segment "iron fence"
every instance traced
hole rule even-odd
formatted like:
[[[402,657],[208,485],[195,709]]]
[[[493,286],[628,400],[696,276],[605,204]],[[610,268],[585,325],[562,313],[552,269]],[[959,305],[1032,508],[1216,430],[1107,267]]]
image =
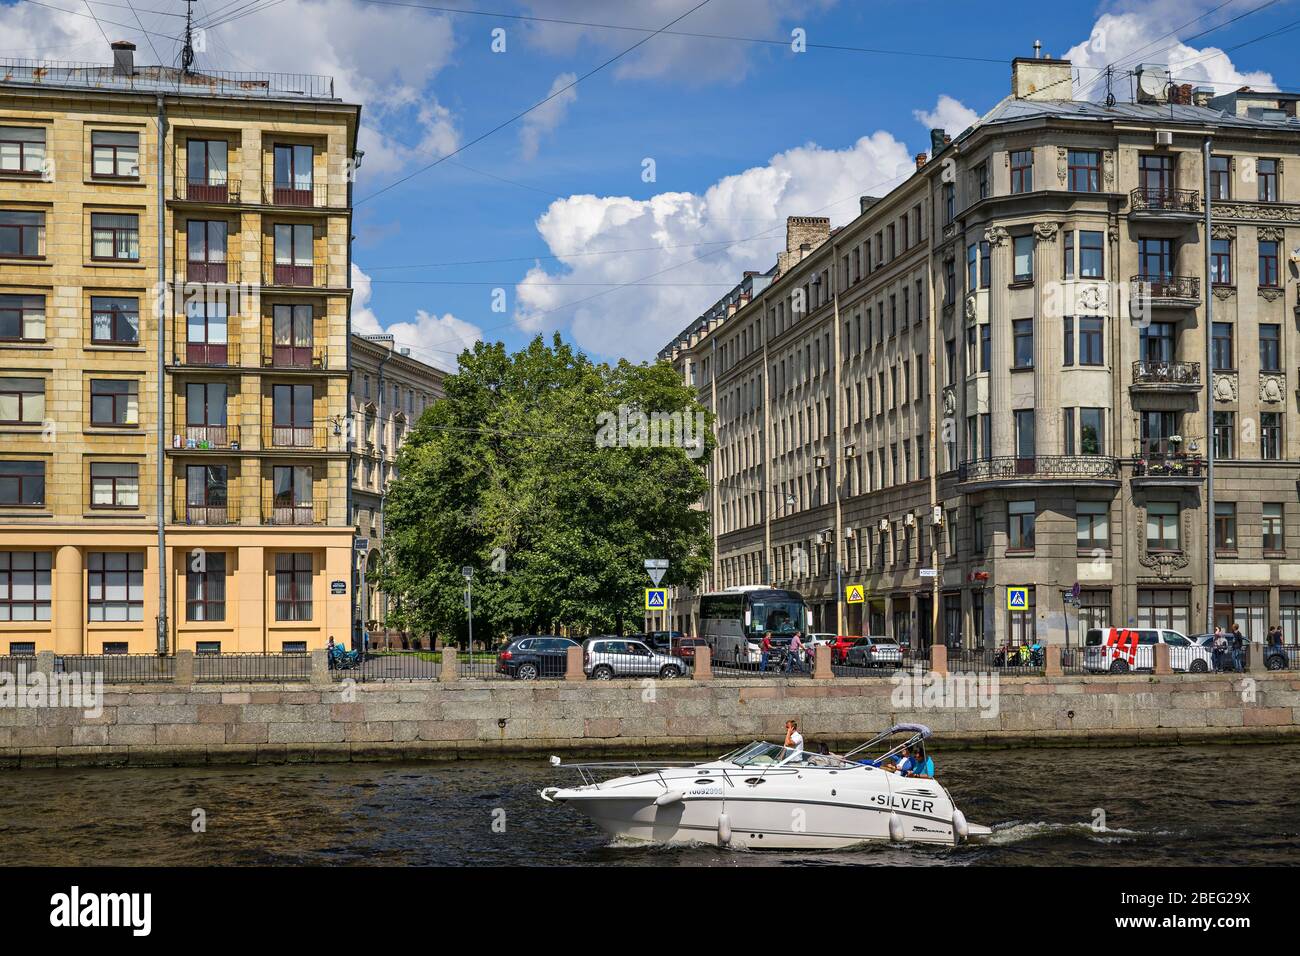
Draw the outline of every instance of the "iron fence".
[[[37,669],[37,656],[33,655],[0,655],[0,673],[16,676],[20,670],[31,673]]]
[[[1118,461],[1112,457],[1089,455],[1048,455],[1022,457],[1006,456],[977,459],[960,463],[958,469],[958,482],[1019,480],[1028,478],[1043,479],[1118,479]]]
[[[175,657],[150,653],[131,653],[127,654],[83,655],[63,655],[55,658],[55,673],[101,675],[104,683],[128,683],[171,682],[175,676]]]
[[[1085,667],[1084,648],[1072,646],[1065,646],[1060,649],[1062,674],[1071,675],[1085,675],[1091,672]]]
[[[1300,668],[1300,645],[1267,645],[1263,647],[1262,656],[1264,667],[1269,670],[1283,670]]]
[[[738,658],[730,660],[715,657],[710,664],[713,678],[811,677],[814,665],[813,654],[805,650],[793,654],[784,645],[776,645],[764,660],[763,655],[748,659]]]
[[[247,652],[213,654],[199,653],[194,656],[194,682],[288,682],[309,680],[311,676],[311,655],[305,652],[273,653]]]
[[[1201,209],[1200,192],[1195,190],[1151,187],[1137,187],[1130,192],[1130,206],[1132,212],[1154,212],[1198,213]]]
[[[441,651],[423,651],[387,650],[360,654],[355,657],[345,656],[331,662],[331,677],[337,681],[349,679],[365,682],[392,680],[438,680],[441,674]]]

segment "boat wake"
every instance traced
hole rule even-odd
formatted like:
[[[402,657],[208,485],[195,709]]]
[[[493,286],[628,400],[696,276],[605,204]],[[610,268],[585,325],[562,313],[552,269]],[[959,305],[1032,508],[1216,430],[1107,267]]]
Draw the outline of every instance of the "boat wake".
[[[1012,821],[994,825],[992,834],[982,841],[983,845],[995,846],[1015,844],[1033,840],[1063,838],[1084,838],[1095,843],[1131,843],[1146,840],[1161,839],[1177,835],[1176,831],[1152,830],[1145,831],[1122,828],[1095,829],[1092,823],[1051,823],[1039,821]]]

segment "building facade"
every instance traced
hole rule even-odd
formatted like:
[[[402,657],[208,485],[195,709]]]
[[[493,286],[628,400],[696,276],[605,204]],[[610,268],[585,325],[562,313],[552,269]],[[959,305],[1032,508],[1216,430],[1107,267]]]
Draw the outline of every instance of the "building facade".
[[[358,598],[358,615],[366,630],[377,636],[371,639],[374,646],[385,645],[391,637],[386,626],[389,597],[370,582],[369,576],[377,570],[383,548],[385,495],[391,481],[398,476],[397,455],[411,429],[431,403],[444,396],[444,371],[411,357],[407,348],[397,349],[392,335],[352,335],[350,413],[355,437],[352,473],[353,524],[358,538],[365,539],[365,549],[357,554],[358,567],[354,585]]]
[[[0,609],[0,653],[52,650],[61,653],[304,650],[348,639],[351,530],[346,507],[348,458],[346,442],[351,190],[359,107],[335,100],[329,78],[199,73],[135,64],[132,44],[117,43],[112,68],[7,65],[0,83]]]
[[[716,403],[719,451],[710,466],[716,504],[716,573],[704,588],[765,582],[801,590],[814,608],[817,629],[986,648],[1009,642],[1077,642],[1082,629],[1113,624],[1173,627],[1188,634],[1234,620],[1256,642],[1277,622],[1291,640],[1300,635],[1300,464],[1296,388],[1286,378],[1298,366],[1296,272],[1300,239],[1300,178],[1286,174],[1300,159],[1297,95],[1243,90],[1221,95],[1174,85],[1160,67],[1138,70],[1136,102],[1111,105],[1072,101],[1069,61],[1022,59],[1012,63],[1012,94],[955,139],[936,131],[914,174],[843,227],[809,239],[796,219],[771,285],[729,316],[700,317],[660,354]],[[864,605],[843,603],[846,583],[866,585]],[[1213,541],[1214,593],[1208,587]]]

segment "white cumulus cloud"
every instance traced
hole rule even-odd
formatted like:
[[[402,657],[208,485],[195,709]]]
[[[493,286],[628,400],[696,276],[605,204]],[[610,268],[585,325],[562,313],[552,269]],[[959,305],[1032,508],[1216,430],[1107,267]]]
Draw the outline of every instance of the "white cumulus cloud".
[[[371,306],[373,292],[372,279],[354,262],[351,272],[353,291],[351,314],[353,332],[364,335],[387,333],[394,336],[396,346],[410,348],[412,357],[445,370],[455,371],[459,353],[484,337],[482,329],[449,313],[438,314],[418,308],[413,319],[384,325]]]
[[[969,127],[979,118],[979,114],[948,94],[940,94],[933,110],[927,111],[918,109],[913,111],[913,117],[927,129],[943,129],[954,138]]]
[[[569,72],[558,75],[553,82],[548,94],[551,98],[547,100],[539,107],[526,115],[521,122],[519,134],[522,158],[527,162],[536,158],[542,137],[553,131],[562,123],[569,106],[577,100],[577,87],[572,85],[578,77],[575,73]]]

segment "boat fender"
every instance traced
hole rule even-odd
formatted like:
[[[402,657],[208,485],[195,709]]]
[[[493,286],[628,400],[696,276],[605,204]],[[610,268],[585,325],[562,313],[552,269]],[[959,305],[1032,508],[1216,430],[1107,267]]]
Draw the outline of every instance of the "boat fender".
[[[895,812],[891,812],[888,825],[889,831],[889,837],[892,842],[903,842],[904,837],[903,826],[901,819]]]
[[[655,805],[660,807],[670,805],[682,801],[684,796],[683,792],[679,790],[667,790],[654,800]]]
[[[729,844],[731,840],[731,827],[728,815],[725,813],[720,813],[718,819],[717,828],[719,844],[724,846]]]
[[[969,834],[968,825],[963,813],[959,810],[955,809],[952,815],[952,823],[954,834],[954,843],[963,843],[967,841]]]

